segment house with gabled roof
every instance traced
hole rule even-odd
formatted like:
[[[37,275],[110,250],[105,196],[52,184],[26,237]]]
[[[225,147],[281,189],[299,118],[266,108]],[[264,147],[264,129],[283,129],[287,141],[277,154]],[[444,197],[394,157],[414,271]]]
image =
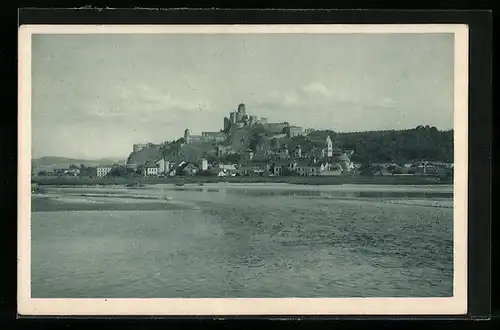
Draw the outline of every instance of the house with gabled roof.
[[[146,162],[143,166],[142,171],[144,176],[153,176],[164,175],[168,173],[170,169],[170,162],[164,157],[160,157],[155,160],[151,161],[146,161]]]
[[[214,175],[218,177],[223,177],[228,176],[228,170],[219,168],[218,167],[214,167],[209,169],[208,170],[212,176],[213,175]]]
[[[156,162],[151,161],[147,161],[144,165],[142,169],[143,175],[146,176],[157,176],[158,174],[158,166],[156,163]]]
[[[343,171],[342,166],[338,164],[329,164],[329,166],[325,166],[325,167],[320,173],[321,176],[338,176],[342,175]]]
[[[196,165],[192,164],[187,164],[182,168],[182,172],[186,175],[191,176],[196,174],[199,170],[199,169]]]

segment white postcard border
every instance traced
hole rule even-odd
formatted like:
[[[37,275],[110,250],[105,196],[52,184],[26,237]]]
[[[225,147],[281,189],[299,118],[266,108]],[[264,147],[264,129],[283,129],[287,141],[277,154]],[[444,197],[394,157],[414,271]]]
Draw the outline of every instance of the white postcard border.
[[[18,312],[20,316],[39,315],[75,316],[142,315],[297,315],[436,315],[440,314],[457,315],[467,313],[467,247],[468,159],[468,27],[464,25],[430,24],[402,24],[398,25],[94,25],[24,25],[19,28],[19,53],[18,168]],[[160,33],[190,34],[271,33],[451,33],[455,34],[454,145],[454,268],[453,297],[441,298],[270,298],[163,299],[31,299],[31,228],[30,224],[31,200],[31,34],[156,34]]]

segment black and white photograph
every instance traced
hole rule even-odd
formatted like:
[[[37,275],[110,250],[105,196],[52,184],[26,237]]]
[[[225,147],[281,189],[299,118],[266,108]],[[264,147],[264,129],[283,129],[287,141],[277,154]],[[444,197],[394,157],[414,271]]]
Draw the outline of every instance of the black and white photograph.
[[[437,25],[305,25],[21,26],[19,37],[19,115],[20,121],[19,150],[19,309],[26,314],[242,315],[259,314],[462,314],[467,307],[467,61],[468,45],[466,25]]]

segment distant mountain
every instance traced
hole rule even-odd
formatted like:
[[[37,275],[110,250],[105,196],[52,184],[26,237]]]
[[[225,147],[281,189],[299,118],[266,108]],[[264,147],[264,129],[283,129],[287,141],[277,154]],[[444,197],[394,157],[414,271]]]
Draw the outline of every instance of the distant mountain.
[[[32,159],[33,164],[37,166],[58,166],[65,167],[73,164],[79,166],[83,164],[86,166],[109,165],[116,164],[114,163],[122,164],[126,161],[122,159],[105,158],[101,159],[94,159],[90,160],[82,159],[78,159],[61,157],[49,156],[38,158]]]

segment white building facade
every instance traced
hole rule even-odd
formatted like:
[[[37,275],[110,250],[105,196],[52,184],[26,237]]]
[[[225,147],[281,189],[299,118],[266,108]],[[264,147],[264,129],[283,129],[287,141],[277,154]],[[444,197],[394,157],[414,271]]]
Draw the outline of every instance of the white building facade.
[[[97,170],[97,177],[102,178],[108,175],[108,173],[113,169],[110,167],[97,167],[96,172]]]

